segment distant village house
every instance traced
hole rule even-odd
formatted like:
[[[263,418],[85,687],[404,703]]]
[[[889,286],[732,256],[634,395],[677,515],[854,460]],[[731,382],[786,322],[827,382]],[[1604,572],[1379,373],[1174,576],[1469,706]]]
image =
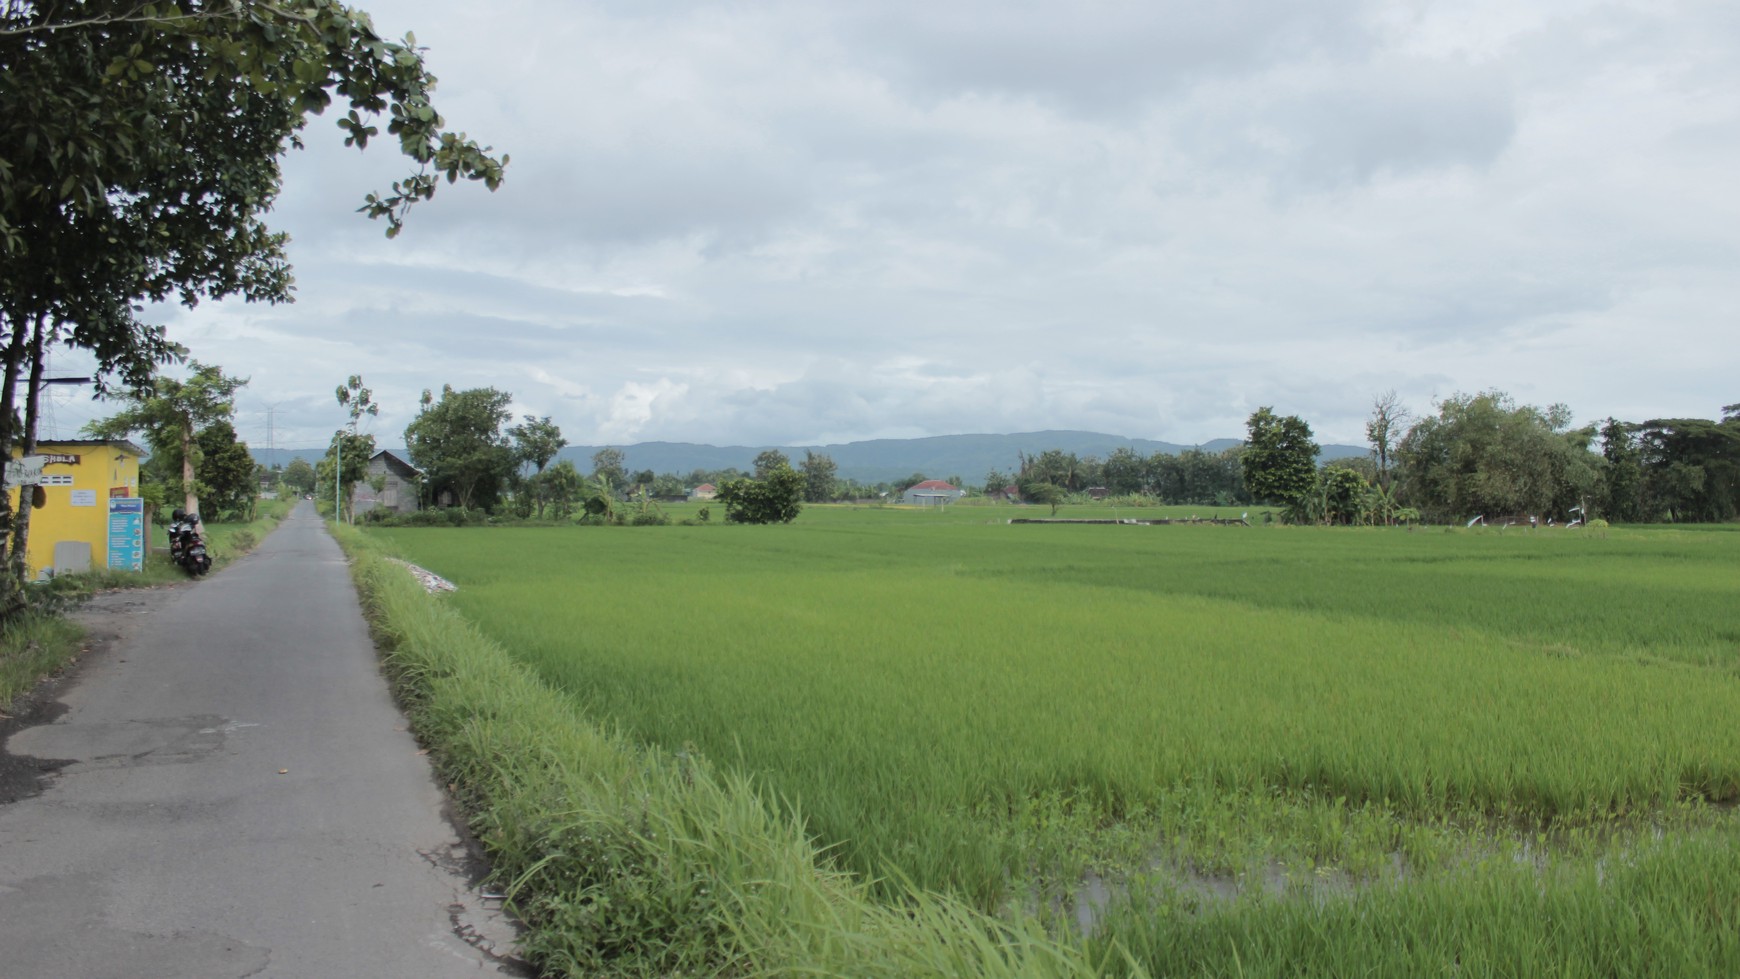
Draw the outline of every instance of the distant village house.
[[[902,495],[903,504],[926,506],[943,506],[953,502],[965,495],[965,491],[943,480],[926,480],[908,488]]]
[[[687,498],[691,501],[703,501],[712,500],[717,497],[717,489],[714,484],[708,483],[703,483],[693,489]]]

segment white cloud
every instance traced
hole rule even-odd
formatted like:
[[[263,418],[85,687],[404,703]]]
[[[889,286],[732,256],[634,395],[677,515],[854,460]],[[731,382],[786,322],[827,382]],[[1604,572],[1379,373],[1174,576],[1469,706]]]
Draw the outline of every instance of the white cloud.
[[[445,186],[392,243],[352,209],[405,169],[386,144],[358,156],[318,119],[290,161],[276,223],[292,233],[300,301],[277,309],[224,304],[161,314],[198,356],[254,378],[243,406],[279,405],[278,425],[320,442],[341,417],[329,391],[349,373],[362,373],[384,405],[376,432],[394,442],[425,388],[493,385],[517,395],[516,411],[551,415],[576,444],[637,439],[790,444],[953,432],[1085,428],[1191,443],[1235,434],[1258,404],[1306,415],[1323,439],[1357,442],[1372,393],[1394,387],[1419,411],[1454,391],[1505,388],[1526,402],[1567,401],[1582,417],[1711,414],[1734,397],[1738,191],[1731,175],[1740,156],[1740,16],[1728,5],[1284,2],[640,5],[519,0],[494,5],[370,0],[383,31],[415,30],[440,78],[439,102],[450,123],[513,154],[503,190]]]

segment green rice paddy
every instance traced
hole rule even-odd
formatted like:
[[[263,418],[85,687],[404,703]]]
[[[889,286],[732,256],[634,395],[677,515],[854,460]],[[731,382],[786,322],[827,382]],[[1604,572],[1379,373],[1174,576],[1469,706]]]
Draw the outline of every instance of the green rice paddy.
[[[1334,974],[1369,965],[1372,974],[1671,974],[1679,967],[1734,972],[1740,955],[1740,853],[1733,807],[1740,793],[1740,534],[1720,530],[1490,531],[1187,526],[1007,525],[1010,508],[962,507],[943,512],[811,507],[790,527],[392,529],[370,535],[460,585],[447,601],[593,716],[644,743],[701,755],[759,785],[771,805],[796,816],[839,866],[873,882],[890,902],[914,888],[952,894],[1005,917],[1036,913],[1117,952],[1104,959],[1153,974]]]

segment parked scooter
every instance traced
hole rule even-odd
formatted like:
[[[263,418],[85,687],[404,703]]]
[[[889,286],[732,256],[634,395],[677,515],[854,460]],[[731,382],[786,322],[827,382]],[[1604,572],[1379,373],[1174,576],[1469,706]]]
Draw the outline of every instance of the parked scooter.
[[[201,576],[210,570],[212,563],[200,532],[200,522],[197,514],[175,509],[172,513],[172,521],[169,528],[170,554],[173,561],[192,577]]]

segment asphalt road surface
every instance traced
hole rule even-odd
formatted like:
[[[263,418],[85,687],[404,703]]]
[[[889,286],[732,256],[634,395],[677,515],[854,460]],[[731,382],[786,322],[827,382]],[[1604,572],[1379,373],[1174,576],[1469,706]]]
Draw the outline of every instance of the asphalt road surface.
[[[510,957],[512,930],[472,883],[466,848],[444,814],[444,798],[383,681],[340,551],[306,502],[252,553],[211,578],[131,603],[128,634],[91,654],[57,696],[66,709],[53,721],[13,732],[4,751],[56,769],[35,796],[0,806],[0,975],[12,979],[199,977],[432,977],[522,974]]]

